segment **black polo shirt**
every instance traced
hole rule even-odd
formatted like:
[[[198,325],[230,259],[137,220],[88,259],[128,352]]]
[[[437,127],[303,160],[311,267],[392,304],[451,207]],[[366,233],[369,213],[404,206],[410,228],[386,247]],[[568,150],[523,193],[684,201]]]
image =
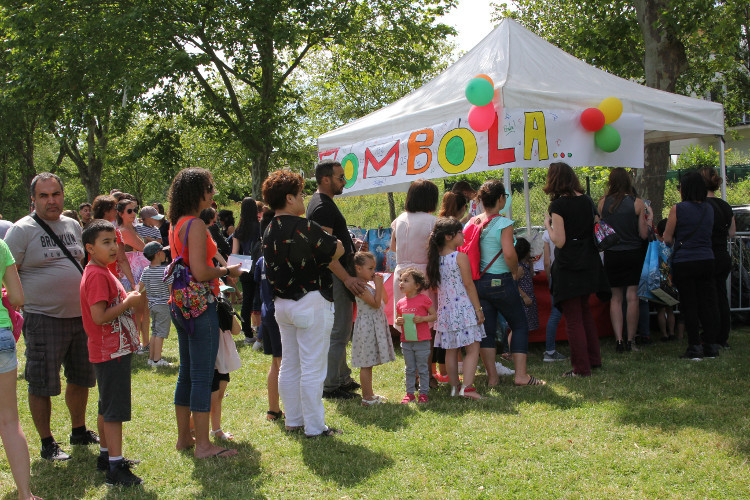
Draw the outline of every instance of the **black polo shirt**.
[[[321,193],[316,192],[312,197],[307,207],[306,217],[321,226],[332,228],[332,233],[342,244],[344,248],[344,254],[340,259],[340,263],[346,268],[347,259],[351,259],[355,252],[355,248],[344,217],[331,197]]]

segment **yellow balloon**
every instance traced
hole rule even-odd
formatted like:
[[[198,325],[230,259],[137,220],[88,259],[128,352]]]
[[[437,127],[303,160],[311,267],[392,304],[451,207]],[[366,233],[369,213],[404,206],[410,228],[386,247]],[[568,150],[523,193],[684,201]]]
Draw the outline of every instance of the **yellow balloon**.
[[[614,97],[605,98],[599,105],[598,108],[604,114],[605,120],[605,124],[610,124],[616,121],[621,116],[623,109],[623,104],[618,98]]]

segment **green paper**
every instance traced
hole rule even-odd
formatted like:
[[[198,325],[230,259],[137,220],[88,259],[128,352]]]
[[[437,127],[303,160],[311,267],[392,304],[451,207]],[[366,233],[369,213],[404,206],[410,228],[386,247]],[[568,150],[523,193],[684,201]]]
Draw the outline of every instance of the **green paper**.
[[[403,313],[402,316],[404,320],[403,330],[406,341],[416,341],[418,340],[416,324],[414,322],[415,313]]]

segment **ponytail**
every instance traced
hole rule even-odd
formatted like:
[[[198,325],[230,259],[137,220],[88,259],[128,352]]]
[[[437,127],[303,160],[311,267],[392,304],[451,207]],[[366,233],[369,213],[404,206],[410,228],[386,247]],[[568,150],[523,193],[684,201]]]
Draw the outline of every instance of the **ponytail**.
[[[461,222],[454,218],[438,217],[438,218],[429,237],[428,244],[427,280],[430,288],[434,289],[438,287],[440,282],[440,252],[444,246],[446,237],[455,235],[463,229]]]

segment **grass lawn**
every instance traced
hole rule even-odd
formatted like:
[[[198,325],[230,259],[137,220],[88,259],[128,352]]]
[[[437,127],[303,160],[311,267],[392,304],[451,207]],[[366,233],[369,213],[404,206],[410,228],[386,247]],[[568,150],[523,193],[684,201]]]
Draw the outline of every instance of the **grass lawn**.
[[[359,400],[325,403],[327,423],[345,431],[343,437],[310,439],[284,432],[283,426],[265,422],[267,405],[265,387],[269,358],[238,343],[244,367],[233,374],[224,405],[223,428],[235,434],[239,457],[196,461],[191,453],[174,451],[176,430],[172,401],[177,368],[152,370],[141,355],[133,363],[133,421],[125,425],[124,448],[126,456],[143,460],[134,471],[146,481],[145,487],[128,490],[104,486],[104,475],[95,470],[97,447],[74,447],[71,461],[53,464],[39,458],[39,441],[28,412],[25,382],[20,377],[18,390],[22,424],[30,443],[33,492],[45,498],[402,498],[750,498],[750,363],[750,327],[734,330],[729,351],[723,351],[718,359],[695,362],[676,359],[686,346],[681,342],[647,346],[642,352],[616,355],[612,338],[603,339],[604,368],[588,379],[561,379],[569,363],[541,363],[543,344],[531,345],[529,372],[548,381],[547,387],[514,387],[508,376],[480,402],[449,398],[445,386],[431,391],[428,405],[398,405],[403,395],[403,362],[397,347],[397,361],[374,369],[376,392],[389,398],[389,405],[361,408]],[[66,452],[70,427],[63,397],[53,398],[53,431]],[[0,455],[0,499],[14,499],[16,493],[4,451]],[[174,331],[165,344],[165,358],[177,363],[177,343]],[[88,425],[95,424],[97,389],[90,396]],[[486,394],[486,377],[479,375],[476,387]],[[567,353],[567,342],[559,346]]]

